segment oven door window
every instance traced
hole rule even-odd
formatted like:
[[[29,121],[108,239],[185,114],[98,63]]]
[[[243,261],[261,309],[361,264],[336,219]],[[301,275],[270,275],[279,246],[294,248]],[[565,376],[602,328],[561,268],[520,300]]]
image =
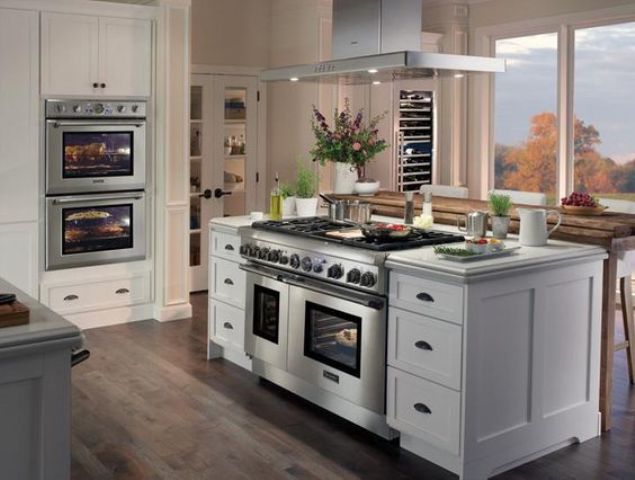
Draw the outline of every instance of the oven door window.
[[[279,292],[258,285],[254,285],[254,309],[253,334],[272,342],[278,345],[280,324],[279,320],[280,300],[280,296]]]
[[[97,207],[63,208],[62,213],[63,232],[62,251],[64,255],[133,248],[133,204],[128,204]]]
[[[325,364],[357,377],[360,378],[361,328],[361,318],[310,302],[306,302],[305,311],[305,338],[304,355]]]
[[[67,132],[63,132],[63,178],[68,179],[75,178],[132,176],[134,172],[134,137],[132,131],[106,132]]]

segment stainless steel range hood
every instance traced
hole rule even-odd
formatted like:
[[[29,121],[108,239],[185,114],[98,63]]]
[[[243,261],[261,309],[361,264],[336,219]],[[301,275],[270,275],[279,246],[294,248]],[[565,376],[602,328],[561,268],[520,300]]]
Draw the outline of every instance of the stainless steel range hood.
[[[410,78],[427,78],[438,75],[458,75],[468,72],[505,72],[505,60],[495,58],[420,52],[422,0],[333,0],[333,23],[332,60],[315,64],[297,65],[270,69],[261,72],[260,78],[264,81],[311,81],[320,79],[337,82],[360,84]]]

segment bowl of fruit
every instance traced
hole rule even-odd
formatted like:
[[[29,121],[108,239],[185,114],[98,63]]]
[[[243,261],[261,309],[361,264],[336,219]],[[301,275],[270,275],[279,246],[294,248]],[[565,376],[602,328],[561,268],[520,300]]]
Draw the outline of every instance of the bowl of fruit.
[[[600,204],[598,200],[586,193],[578,192],[573,192],[568,196],[561,199],[561,208],[564,214],[585,215],[601,215],[605,211],[607,207]]]

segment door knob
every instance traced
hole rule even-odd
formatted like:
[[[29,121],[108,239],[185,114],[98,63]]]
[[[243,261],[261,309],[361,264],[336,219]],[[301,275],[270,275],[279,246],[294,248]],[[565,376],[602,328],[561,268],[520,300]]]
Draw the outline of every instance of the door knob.
[[[210,199],[212,196],[212,191],[209,189],[205,189],[202,194],[199,195],[199,197],[203,197],[207,199]]]
[[[220,188],[216,188],[214,191],[214,197],[216,198],[220,198],[226,195],[231,195],[232,193],[233,192],[224,191]],[[208,198],[210,197],[205,197]]]

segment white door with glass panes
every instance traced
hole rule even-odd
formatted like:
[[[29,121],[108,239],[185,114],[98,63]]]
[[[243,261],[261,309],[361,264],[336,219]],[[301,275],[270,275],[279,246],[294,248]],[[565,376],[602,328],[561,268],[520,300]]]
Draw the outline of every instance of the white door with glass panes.
[[[191,291],[207,290],[209,264],[208,259],[208,224],[212,218],[245,214],[252,209],[256,198],[258,138],[258,81],[256,76],[241,76],[193,74],[191,84],[190,135],[190,241]]]

